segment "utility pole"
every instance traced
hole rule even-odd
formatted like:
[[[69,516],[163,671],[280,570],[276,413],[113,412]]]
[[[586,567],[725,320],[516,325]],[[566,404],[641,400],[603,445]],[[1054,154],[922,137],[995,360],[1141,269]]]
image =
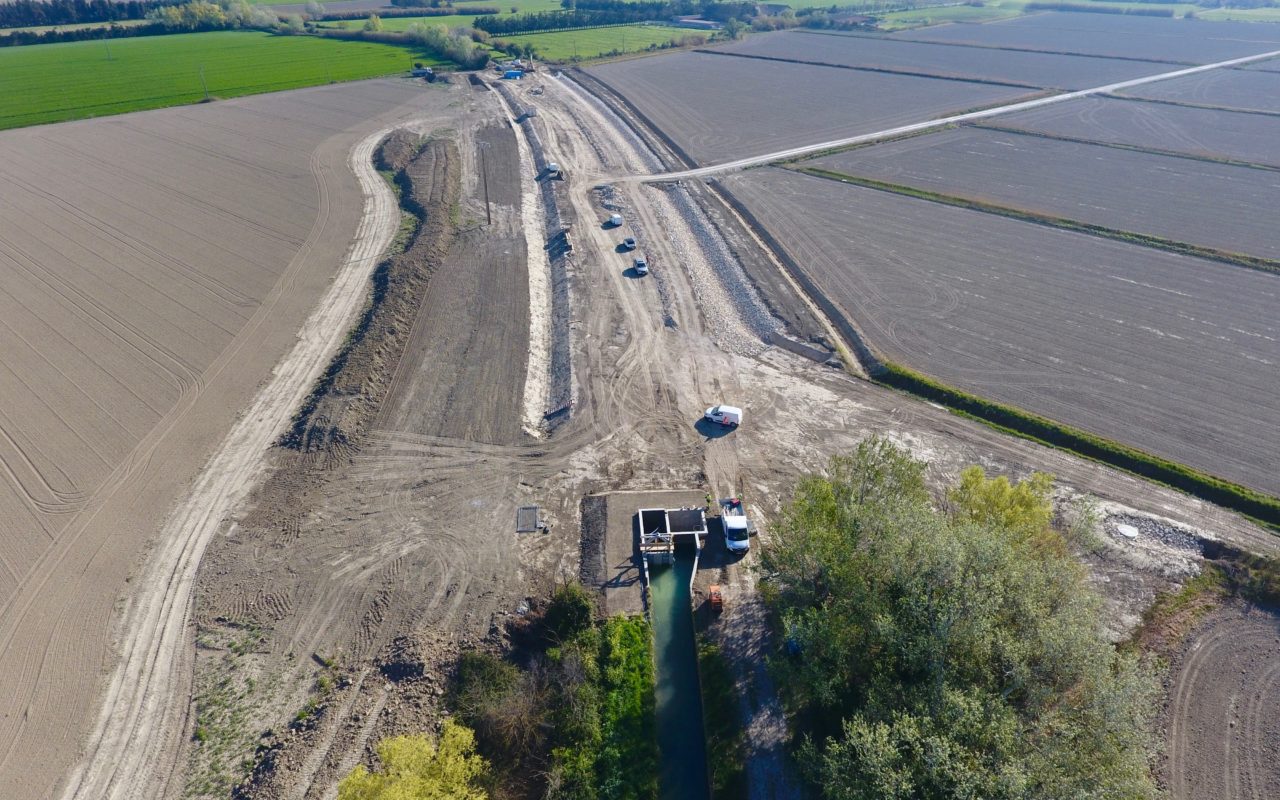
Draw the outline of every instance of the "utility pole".
[[[201,65],[199,69],[199,73],[206,101],[210,100],[209,92],[205,78],[204,71],[204,65]]]
[[[106,51],[106,55],[107,61],[113,61],[110,51],[109,43],[109,39],[104,39],[104,44]]]
[[[486,209],[486,216],[487,224],[491,226],[491,215],[489,197],[487,182],[487,163],[485,154],[489,147],[489,143],[481,141],[479,145],[482,169],[482,181],[484,189],[484,197]]]

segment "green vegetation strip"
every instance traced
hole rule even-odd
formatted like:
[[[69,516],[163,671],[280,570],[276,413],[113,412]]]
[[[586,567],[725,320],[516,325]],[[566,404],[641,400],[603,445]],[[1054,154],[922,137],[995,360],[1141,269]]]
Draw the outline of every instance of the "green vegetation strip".
[[[1114,229],[1094,224],[936,192],[847,174],[818,167],[794,166],[796,170],[814,176],[947,205],[996,215],[1166,251],[1273,273],[1280,273],[1280,261],[1172,240],[1152,235]]]
[[[730,664],[718,646],[706,641],[699,641],[698,661],[712,798],[746,798],[748,794],[745,766],[746,760],[745,733],[742,726],[738,697]]]
[[[1280,171],[1280,166],[1270,164],[1246,161],[1220,156],[1190,153],[1119,142],[1109,142],[1070,136],[1066,135],[979,122],[965,123],[971,127],[997,132],[1114,149],[1215,164],[1269,171]]]
[[[338,41],[306,36],[280,36],[257,32],[212,32],[115,40],[108,43],[93,41],[0,49],[0,74],[8,88],[0,92],[0,129],[114,114],[198,102],[206,97],[225,98],[389,75],[407,71],[413,61],[441,63],[413,49],[376,43]]]
[[[874,377],[877,382],[921,397],[1005,431],[1090,458],[1185,492],[1248,516],[1280,532],[1280,499],[1207,474],[1189,467],[1013,407],[983,399],[891,362],[884,362]]]

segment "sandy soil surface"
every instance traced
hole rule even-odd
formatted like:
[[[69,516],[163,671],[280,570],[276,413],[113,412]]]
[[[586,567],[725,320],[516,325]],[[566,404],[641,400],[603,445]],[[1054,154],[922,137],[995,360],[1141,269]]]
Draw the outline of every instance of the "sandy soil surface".
[[[6,286],[1,367],[5,372],[0,460],[5,465],[0,490],[0,668],[6,690],[0,698],[0,796],[47,797],[65,776],[97,714],[95,700],[119,655],[112,638],[147,544],[277,362],[293,345],[302,321],[327,289],[359,223],[363,203],[347,162],[352,144],[371,130],[408,115],[432,93],[406,81],[374,81],[4,133],[0,138],[6,192],[0,211],[0,263]]]
[[[1280,796],[1280,764],[1275,757],[1280,751],[1280,669],[1280,620],[1272,610],[1231,605],[1214,612],[1201,624],[1172,665],[1166,713],[1167,741],[1161,776],[1172,800],[1213,797],[1225,800],[1250,800]]]

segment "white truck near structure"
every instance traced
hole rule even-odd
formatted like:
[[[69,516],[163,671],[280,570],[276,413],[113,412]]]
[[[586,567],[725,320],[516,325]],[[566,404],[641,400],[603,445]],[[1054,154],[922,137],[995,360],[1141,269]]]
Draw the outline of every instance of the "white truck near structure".
[[[742,553],[748,551],[750,546],[750,524],[743,505],[740,498],[720,498],[719,503],[721,511],[721,523],[724,534],[726,549],[732,553]]]
[[[728,427],[736,427],[741,424],[743,415],[742,409],[737,407],[725,405],[719,405],[708,408],[704,413],[704,418],[710,422],[719,424]]]

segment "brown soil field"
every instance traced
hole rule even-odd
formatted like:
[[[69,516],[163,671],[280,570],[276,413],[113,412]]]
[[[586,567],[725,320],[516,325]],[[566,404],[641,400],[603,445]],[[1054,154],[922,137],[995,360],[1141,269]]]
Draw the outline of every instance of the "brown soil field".
[[[1172,800],[1190,800],[1210,797],[1225,800],[1250,800],[1280,796],[1280,764],[1274,756],[1280,752],[1280,664],[1280,619],[1273,611],[1231,604],[1208,616],[1173,660],[1165,716],[1167,728],[1166,750],[1161,766],[1161,778]]]
[[[296,336],[303,319],[331,281],[361,219],[363,201],[346,159],[353,143],[371,130],[414,114],[438,95],[408,82],[375,81],[0,133],[4,200],[0,205],[0,271],[4,276],[0,333],[0,464],[0,673],[6,676],[0,707],[0,796],[48,797],[72,763],[94,718],[102,679],[114,659],[112,635],[120,602],[162,520]]]
[[[1129,101],[1112,97],[1088,97],[1066,103],[999,117],[985,124],[1054,136],[1116,144],[1137,148],[1183,153],[1198,157],[1224,159],[1280,167],[1280,119],[1260,115]]]
[[[1051,12],[980,24],[953,24],[892,34],[891,39],[934,42],[990,48],[1008,48],[1109,57],[1161,60],[1193,64],[1203,64],[1280,49],[1280,26],[1237,22],[1217,22],[1151,17]]]
[[[1043,137],[966,127],[850,151],[805,163],[843,173],[1105,227],[1274,260],[1280,260],[1280,232],[1259,209],[1280,208],[1280,182],[1275,171],[1049,139]],[[1279,138],[1271,147],[1275,157],[1280,158]]]
[[[834,33],[796,30],[752,36],[714,49],[720,52],[834,64],[870,69],[900,70],[981,81],[1002,81],[1068,90],[1088,88],[1168,71],[1169,64],[1114,59],[1009,51],[995,55],[989,50]]]
[[[1280,74],[1259,70],[1236,69],[1213,71],[1146,85],[1122,91],[1121,96],[1227,109],[1254,111],[1280,116]]]
[[[626,97],[700,164],[710,164],[863,133],[869,133],[977,107],[1014,101],[1035,90],[898,75],[858,73],[824,67],[733,58],[690,52],[660,57],[629,60],[593,66],[586,71]]]
[[[760,169],[727,179],[726,184],[765,224],[817,284],[858,325],[876,350],[894,360],[975,392],[1162,455],[1268,492],[1280,491],[1274,460],[1280,440],[1271,434],[1279,424],[1280,332],[1273,313],[1280,296],[1280,276],[1191,258],[774,169]]]

